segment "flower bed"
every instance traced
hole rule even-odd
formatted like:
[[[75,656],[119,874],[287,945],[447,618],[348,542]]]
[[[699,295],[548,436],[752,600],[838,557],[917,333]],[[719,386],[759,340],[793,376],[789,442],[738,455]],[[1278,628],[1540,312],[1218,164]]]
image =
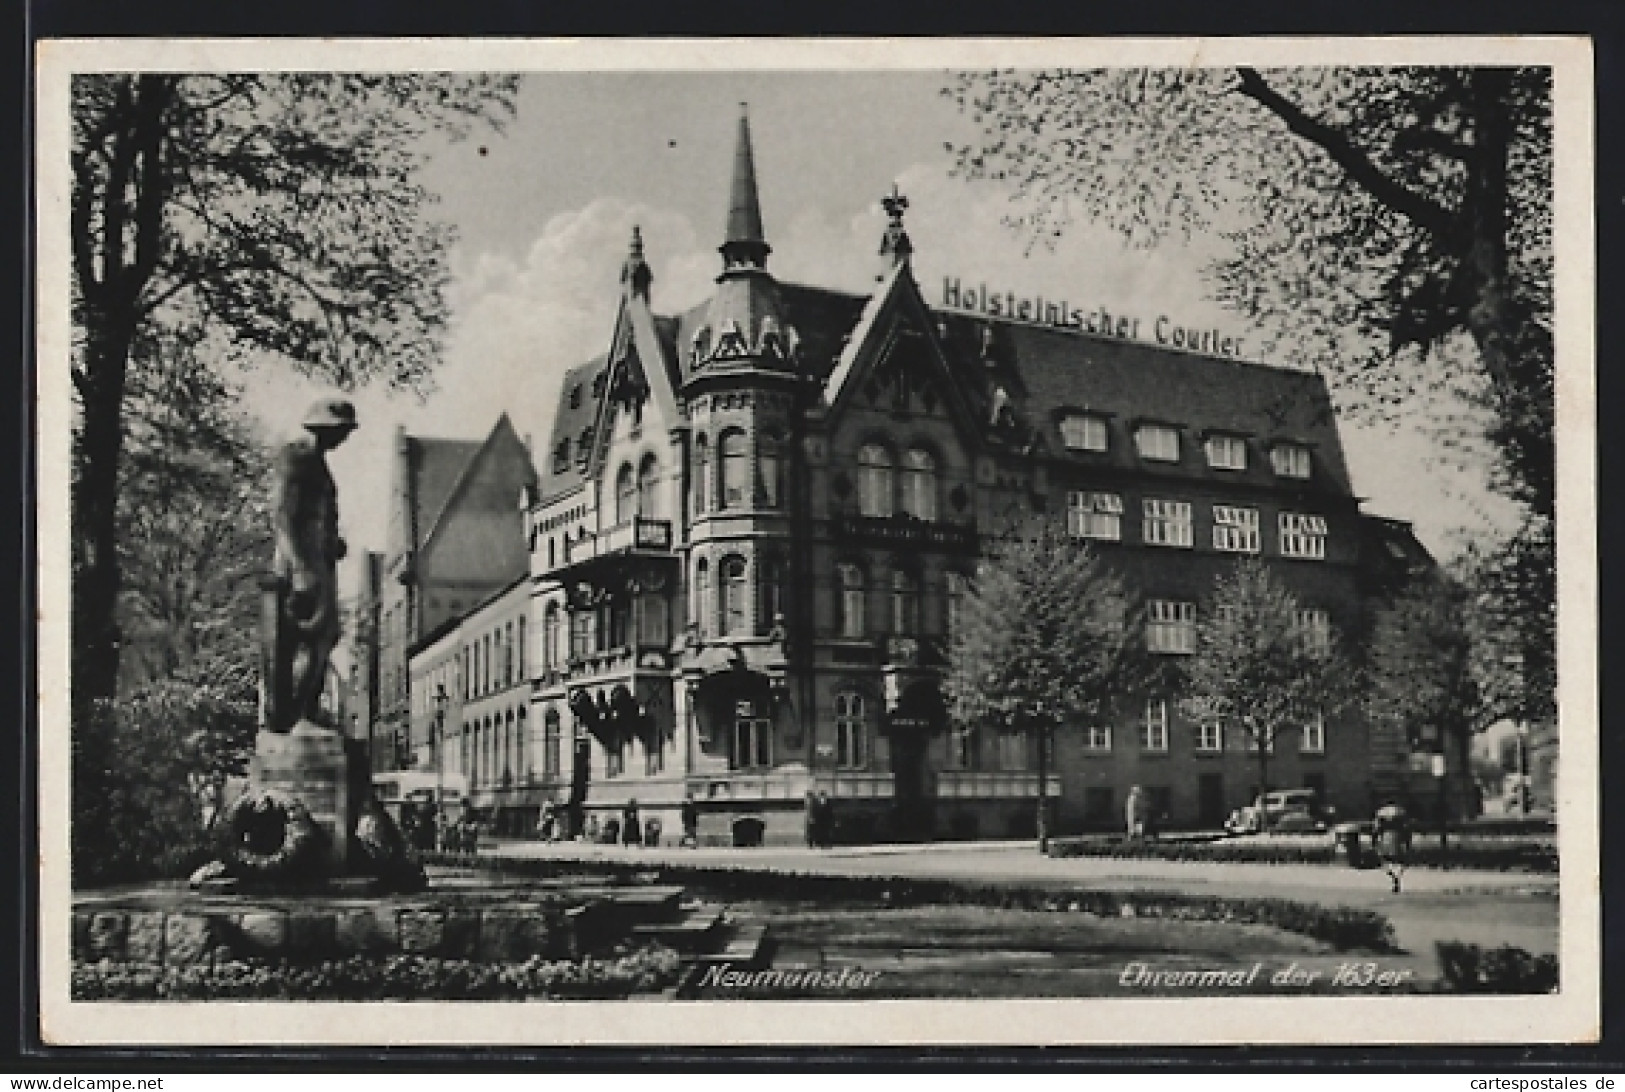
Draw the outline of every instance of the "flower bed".
[[[969,905],[1011,909],[1090,913],[1104,917],[1147,917],[1264,925],[1304,935],[1341,950],[1398,951],[1391,924],[1383,914],[1364,909],[1322,906],[1276,898],[1243,899],[1150,891],[1115,891],[1042,884],[1004,885],[935,879],[836,875],[750,867],[710,865],[647,865],[617,861],[562,861],[509,859],[493,867],[502,872],[537,877],[610,875],[624,881],[679,884],[720,901],[814,902],[824,904],[868,905],[880,908],[933,905]]]
[[[606,959],[547,960],[537,956],[522,962],[491,963],[417,955],[361,956],[311,963],[230,959],[184,967],[167,967],[115,962],[76,963],[72,970],[71,995],[75,1001],[208,1000],[522,1000],[532,998],[620,997],[657,991],[676,983],[680,957],[667,947],[652,945]]]
[[[1048,854],[1053,857],[1092,857],[1226,863],[1300,864],[1329,865],[1341,862],[1330,837],[1262,839],[1243,838],[1206,841],[1180,840],[1132,840],[1122,837],[1089,837],[1052,839]],[[1552,840],[1474,835],[1452,839],[1448,848],[1441,850],[1432,834],[1416,834],[1407,864],[1416,867],[1552,874],[1558,871],[1558,853]]]
[[[1536,955],[1516,946],[1506,945],[1496,948],[1486,948],[1470,943],[1440,942],[1436,945],[1442,973],[1441,988],[1448,992],[1487,994],[1527,994],[1556,992],[1558,985],[1558,961],[1553,954]]]

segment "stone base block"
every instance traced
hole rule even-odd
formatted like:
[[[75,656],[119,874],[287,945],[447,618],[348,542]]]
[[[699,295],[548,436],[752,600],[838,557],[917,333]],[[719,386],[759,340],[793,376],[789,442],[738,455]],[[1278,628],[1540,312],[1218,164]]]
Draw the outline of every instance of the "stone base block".
[[[255,755],[250,764],[249,777],[252,786],[278,790],[300,801],[328,837],[328,872],[332,875],[344,874],[350,833],[354,828],[357,801],[351,800],[350,758],[341,733],[302,721],[287,733],[260,732],[257,738]]]

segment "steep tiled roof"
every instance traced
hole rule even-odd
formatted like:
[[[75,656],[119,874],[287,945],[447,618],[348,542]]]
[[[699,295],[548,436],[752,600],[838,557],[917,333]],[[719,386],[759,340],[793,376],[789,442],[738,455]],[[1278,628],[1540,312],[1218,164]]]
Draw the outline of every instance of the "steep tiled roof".
[[[465,470],[483,445],[484,440],[468,440],[407,436],[407,465],[410,477],[409,494],[412,500],[413,549],[421,548],[445,510],[446,505]]]

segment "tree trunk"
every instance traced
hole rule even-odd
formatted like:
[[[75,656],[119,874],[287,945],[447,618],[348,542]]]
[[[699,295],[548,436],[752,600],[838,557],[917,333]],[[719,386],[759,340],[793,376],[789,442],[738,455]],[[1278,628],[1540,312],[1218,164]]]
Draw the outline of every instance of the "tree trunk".
[[[73,497],[74,537],[79,556],[73,591],[73,634],[72,695],[75,709],[83,708],[84,702],[113,697],[118,686],[120,637],[116,611],[120,585],[117,524],[119,466],[122,454],[122,409],[133,328],[129,315],[101,315],[87,323],[91,332],[86,346],[81,398],[82,417],[77,457],[77,480]]]
[[[1037,730],[1037,780],[1038,796],[1035,820],[1038,848],[1041,855],[1047,855],[1049,844],[1049,825],[1047,789],[1048,783],[1048,737],[1050,729],[1046,719],[1040,719]]]
[[[1269,759],[1268,740],[1259,737],[1256,741],[1258,749],[1258,759],[1260,775],[1258,802],[1259,833],[1267,833],[1269,826],[1269,818],[1267,808],[1267,798],[1269,793],[1268,778]]]

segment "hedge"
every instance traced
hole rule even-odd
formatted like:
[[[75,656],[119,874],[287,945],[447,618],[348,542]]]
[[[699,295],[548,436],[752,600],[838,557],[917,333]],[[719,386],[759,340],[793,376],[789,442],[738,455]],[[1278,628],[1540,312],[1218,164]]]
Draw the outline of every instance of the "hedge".
[[[313,963],[232,959],[177,968],[115,962],[76,963],[72,969],[71,995],[75,1001],[210,1000],[220,999],[329,1000],[522,1000],[531,998],[614,997],[653,992],[675,984],[679,970],[679,955],[667,947],[653,945],[609,959],[549,960],[537,956],[523,962],[491,963],[419,955],[359,956]]]
[[[623,881],[684,885],[719,901],[806,902],[896,908],[945,905],[1095,914],[1104,917],[1142,917],[1264,925],[1311,937],[1340,950],[1398,951],[1392,926],[1383,914],[1363,908],[1322,906],[1278,898],[1235,898],[1153,891],[1115,891],[1036,884],[1006,885],[939,879],[838,875],[773,869],[681,864],[643,864],[619,861],[556,861],[541,859],[513,859],[492,863],[476,861],[472,866],[530,878],[610,875]],[[468,858],[445,858],[445,863],[470,866]]]
[[[1558,987],[1558,961],[1554,954],[1535,955],[1524,949],[1509,945],[1488,949],[1474,944],[1454,942],[1439,942],[1436,946],[1441,969],[1441,987],[1448,992],[1484,994],[1530,994],[1555,992]]]
[[[1056,858],[1079,857],[1167,860],[1193,862],[1332,865],[1342,861],[1329,839],[1176,841],[1172,840],[1132,840],[1125,838],[1084,837],[1051,840],[1049,855]],[[1407,866],[1418,867],[1554,874],[1559,870],[1556,846],[1550,842],[1477,837],[1470,840],[1454,840],[1442,852],[1432,835],[1415,835]]]

